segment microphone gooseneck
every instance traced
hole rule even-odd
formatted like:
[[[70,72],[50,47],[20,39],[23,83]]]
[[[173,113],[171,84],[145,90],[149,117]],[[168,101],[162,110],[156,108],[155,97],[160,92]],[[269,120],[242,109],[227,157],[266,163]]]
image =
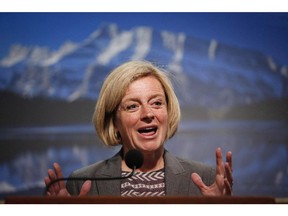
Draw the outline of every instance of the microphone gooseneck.
[[[47,184],[45,189],[45,193],[46,195],[48,191],[51,186],[55,183],[61,181],[65,181],[69,180],[76,181],[84,181],[89,180],[93,181],[98,180],[96,181],[109,180],[119,180],[128,178],[134,175],[135,170],[141,167],[143,163],[144,159],[143,154],[139,151],[135,149],[132,149],[127,152],[125,156],[125,162],[128,167],[132,169],[131,173],[130,174],[126,176],[112,177],[103,177],[99,178],[95,177],[75,177],[59,178],[55,179],[48,184]]]

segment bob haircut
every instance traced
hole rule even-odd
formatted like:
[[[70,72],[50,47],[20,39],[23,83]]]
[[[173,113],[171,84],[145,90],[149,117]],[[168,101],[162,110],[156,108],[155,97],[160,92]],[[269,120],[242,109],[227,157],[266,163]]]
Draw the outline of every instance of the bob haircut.
[[[93,116],[93,122],[99,137],[106,146],[115,146],[121,144],[121,140],[118,133],[115,128],[114,123],[118,108],[130,84],[134,81],[142,77],[153,76],[161,83],[165,93],[167,106],[168,120],[168,129],[165,141],[170,138],[176,133],[181,116],[179,103],[170,80],[164,71],[161,70],[149,62],[143,61],[129,61],[115,68],[106,78],[100,91]]]

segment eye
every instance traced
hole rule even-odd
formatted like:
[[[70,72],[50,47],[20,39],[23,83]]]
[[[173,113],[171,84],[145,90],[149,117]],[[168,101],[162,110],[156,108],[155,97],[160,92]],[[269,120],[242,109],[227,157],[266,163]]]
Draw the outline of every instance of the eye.
[[[153,108],[161,108],[164,104],[162,100],[156,100],[152,101],[151,105],[152,105]]]
[[[139,105],[137,104],[130,104],[125,106],[125,110],[128,111],[132,112],[133,111],[137,111],[139,107]]]
[[[153,103],[155,106],[161,106],[162,104],[162,102],[158,101],[157,101]]]

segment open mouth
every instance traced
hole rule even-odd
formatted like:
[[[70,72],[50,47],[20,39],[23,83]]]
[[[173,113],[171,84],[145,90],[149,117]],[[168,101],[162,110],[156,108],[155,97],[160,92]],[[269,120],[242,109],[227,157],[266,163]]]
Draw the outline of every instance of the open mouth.
[[[139,129],[138,132],[143,135],[152,135],[156,133],[158,129],[156,126],[154,127],[148,127]]]

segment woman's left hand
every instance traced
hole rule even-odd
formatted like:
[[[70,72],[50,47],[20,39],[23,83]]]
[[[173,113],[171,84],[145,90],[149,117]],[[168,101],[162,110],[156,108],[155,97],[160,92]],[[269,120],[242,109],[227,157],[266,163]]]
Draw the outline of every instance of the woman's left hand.
[[[216,148],[216,175],[215,182],[211,185],[209,186],[205,185],[200,176],[196,173],[192,173],[191,176],[192,181],[197,185],[201,192],[203,196],[215,196],[228,195],[232,195],[233,178],[232,173],[232,154],[229,150],[226,155],[226,160],[225,164],[224,164],[222,156],[222,152],[220,148]]]

